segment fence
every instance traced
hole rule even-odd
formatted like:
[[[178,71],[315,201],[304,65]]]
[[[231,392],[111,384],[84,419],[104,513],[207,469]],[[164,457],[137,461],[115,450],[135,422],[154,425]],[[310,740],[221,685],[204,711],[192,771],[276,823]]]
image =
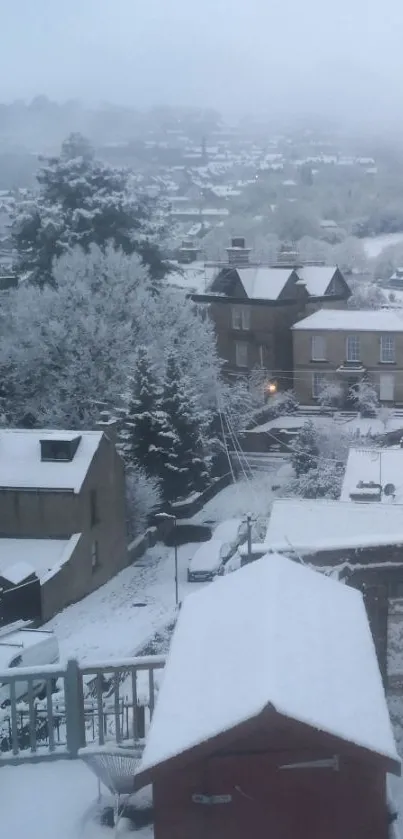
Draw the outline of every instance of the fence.
[[[165,656],[147,656],[116,661],[87,664],[80,666],[76,660],[70,660],[64,668],[59,665],[39,667],[11,669],[0,672],[0,765],[68,758],[76,758],[81,747],[92,745],[103,745],[108,742],[139,746],[143,742],[153,713],[158,687],[157,672],[165,666]]]

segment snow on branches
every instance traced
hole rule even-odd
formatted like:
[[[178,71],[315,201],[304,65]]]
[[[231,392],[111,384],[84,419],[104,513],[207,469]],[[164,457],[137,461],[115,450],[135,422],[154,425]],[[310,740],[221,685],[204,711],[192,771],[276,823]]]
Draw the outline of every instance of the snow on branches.
[[[129,172],[95,159],[94,152],[88,141],[79,134],[72,134],[63,144],[59,157],[45,158],[37,176],[39,190],[15,206],[12,223],[12,237],[17,256],[16,268],[19,273],[29,275],[31,281],[41,285],[54,282],[53,262],[70,248],[77,245],[86,250],[93,244],[104,248],[109,241],[128,254],[136,252],[147,266],[153,279],[159,279],[167,272],[156,244],[155,221],[152,217],[152,205],[149,200],[136,198],[129,186]]]

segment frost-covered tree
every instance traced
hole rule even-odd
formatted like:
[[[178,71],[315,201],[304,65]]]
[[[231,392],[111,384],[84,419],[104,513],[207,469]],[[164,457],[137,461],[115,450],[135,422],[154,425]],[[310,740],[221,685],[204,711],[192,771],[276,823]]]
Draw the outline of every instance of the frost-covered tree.
[[[161,501],[161,493],[158,480],[148,476],[143,468],[138,467],[129,469],[126,475],[126,498],[128,533],[131,538],[143,533],[147,525],[148,516],[157,509]]]
[[[319,390],[317,402],[323,407],[336,408],[340,407],[341,402],[343,395],[343,389],[339,383],[325,380]]]
[[[317,441],[317,434],[313,423],[310,419],[302,426],[291,445],[291,462],[297,478],[311,469],[316,468],[319,454],[319,449]]]
[[[69,248],[78,245],[87,251],[94,244],[104,248],[109,241],[128,254],[137,252],[155,280],[167,273],[154,239],[150,203],[133,195],[129,188],[128,172],[95,159],[94,152],[88,141],[79,134],[73,134],[63,143],[60,156],[45,159],[37,175],[39,190],[16,205],[13,215],[12,238],[17,255],[16,268],[19,273],[28,275],[32,281],[41,285],[55,281],[52,269],[54,259],[60,256]]]
[[[379,399],[377,391],[374,385],[367,379],[364,378],[355,385],[351,386],[349,391],[351,399],[355,405],[357,410],[364,415],[375,416],[379,408]]]
[[[158,477],[161,471],[161,434],[166,425],[166,418],[161,406],[162,400],[162,390],[147,347],[141,345],[137,351],[137,355],[132,384],[132,395],[125,420],[122,435],[122,449],[126,462],[141,467],[149,478]]]
[[[352,293],[348,301],[348,307],[352,309],[368,310],[369,309],[379,309],[386,305],[387,305],[387,298],[385,293],[379,286],[374,283],[361,282],[350,278],[349,283]]]
[[[365,271],[368,267],[368,260],[362,243],[357,238],[352,236],[346,239],[333,247],[332,252],[332,260],[338,265],[341,270],[346,272],[359,271]]]
[[[344,473],[344,467],[336,462],[327,461],[321,459],[317,465],[303,472],[297,477],[291,480],[283,490],[286,495],[298,496],[311,499],[320,498],[324,498],[339,499]]]
[[[161,487],[165,500],[173,501],[186,496],[191,492],[203,490],[207,484],[209,473],[209,466],[203,443],[203,432],[206,422],[205,414],[197,410],[190,383],[184,375],[175,352],[168,355],[162,402],[165,421],[165,425],[160,434],[161,452]]]
[[[115,407],[128,407],[130,387],[138,346],[147,345],[158,378],[162,383],[167,352],[175,348],[185,373],[197,386],[197,401],[204,410],[214,405],[220,369],[212,323],[181,293],[164,286],[158,295],[153,295],[148,275],[137,254],[127,255],[109,245],[105,250],[92,246],[87,254],[77,248],[61,257],[54,269],[56,287],[47,285],[42,289],[34,285],[23,283],[3,299],[0,311],[0,368],[1,374],[0,411],[6,415],[7,424],[18,425],[24,424],[79,428],[92,427],[99,416],[100,405],[112,413]]]

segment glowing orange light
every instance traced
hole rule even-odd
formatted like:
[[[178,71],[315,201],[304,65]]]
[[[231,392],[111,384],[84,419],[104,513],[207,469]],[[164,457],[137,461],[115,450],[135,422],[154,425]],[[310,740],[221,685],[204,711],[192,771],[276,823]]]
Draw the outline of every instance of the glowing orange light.
[[[266,389],[269,394],[275,394],[277,391],[277,385],[275,382],[271,382],[267,385]]]

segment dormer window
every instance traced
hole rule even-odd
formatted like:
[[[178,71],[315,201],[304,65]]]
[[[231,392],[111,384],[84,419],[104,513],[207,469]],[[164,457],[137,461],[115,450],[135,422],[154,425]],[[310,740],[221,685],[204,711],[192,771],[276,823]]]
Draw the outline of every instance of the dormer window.
[[[81,436],[78,435],[70,438],[59,438],[55,437],[40,440],[41,454],[41,462],[72,462],[81,440]]]

